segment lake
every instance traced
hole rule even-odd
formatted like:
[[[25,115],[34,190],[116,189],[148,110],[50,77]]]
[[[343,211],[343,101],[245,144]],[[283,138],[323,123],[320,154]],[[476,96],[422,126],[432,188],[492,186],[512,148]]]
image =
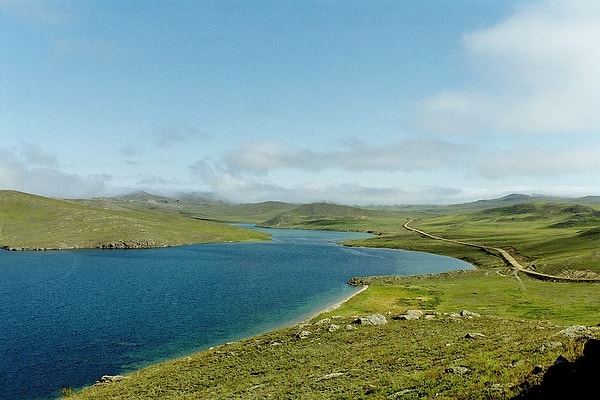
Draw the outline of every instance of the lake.
[[[267,229],[273,238],[271,242],[207,244],[144,250],[69,250],[45,252],[0,252],[0,399],[47,399],[56,397],[61,386],[79,387],[91,384],[102,375],[116,375],[166,360],[298,322],[359,290],[345,283],[354,276],[381,275],[409,275],[472,268],[469,264],[452,258],[409,251],[344,247],[336,243],[342,240],[367,236],[357,233]]]

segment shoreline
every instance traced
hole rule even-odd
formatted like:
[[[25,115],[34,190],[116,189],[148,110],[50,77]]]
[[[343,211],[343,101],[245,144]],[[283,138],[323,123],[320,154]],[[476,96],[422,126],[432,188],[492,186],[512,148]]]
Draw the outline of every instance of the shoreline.
[[[369,288],[369,285],[364,285],[357,291],[347,296],[341,300],[318,311],[312,314],[308,317],[301,320],[300,323],[307,323],[322,314],[333,311],[346,303],[352,299],[365,291]],[[298,324],[294,324],[293,326]]]
[[[294,327],[309,323],[312,320],[325,313],[333,311],[368,289],[370,285],[362,285],[360,289],[338,301],[314,312],[312,312],[306,316],[302,316],[295,320],[281,326],[271,328],[257,334],[245,336],[235,340],[231,341],[222,342],[187,354],[165,359],[161,361],[153,362],[139,368],[135,368],[129,371],[122,371],[114,377],[125,377],[141,370],[161,364],[185,358],[217,348],[246,340],[280,330]],[[95,386],[97,382],[85,385],[79,388],[79,390],[84,390],[89,387]],[[104,375],[108,377],[113,377],[110,375]]]

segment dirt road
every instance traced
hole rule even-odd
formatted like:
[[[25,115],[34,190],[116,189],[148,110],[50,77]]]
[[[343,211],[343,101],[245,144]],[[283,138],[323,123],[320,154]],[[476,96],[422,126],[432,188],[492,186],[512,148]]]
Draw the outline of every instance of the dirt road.
[[[527,274],[527,275],[546,280],[557,280],[577,282],[600,282],[600,279],[590,278],[577,278],[549,275],[541,273],[528,269],[519,263],[512,255],[502,248],[487,246],[450,239],[428,233],[419,229],[409,226],[410,223],[414,221],[414,219],[410,219],[402,226],[407,230],[412,231],[429,238],[477,248],[490,252],[492,254],[499,253],[501,258],[510,266],[514,269],[514,274],[517,279],[520,279],[517,274],[520,272]]]

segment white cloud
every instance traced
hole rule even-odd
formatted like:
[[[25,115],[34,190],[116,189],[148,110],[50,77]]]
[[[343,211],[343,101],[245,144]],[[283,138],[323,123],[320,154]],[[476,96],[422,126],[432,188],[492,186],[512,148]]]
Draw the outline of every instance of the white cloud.
[[[54,155],[35,146],[29,148],[25,146],[21,151],[16,152],[0,149],[0,188],[9,189],[53,197],[70,198],[99,196],[114,193],[117,188],[109,186],[111,176],[101,175],[82,176],[62,172],[58,167],[58,164]]]
[[[28,164],[43,167],[49,168],[53,169],[58,167],[58,163],[57,158],[55,154],[47,151],[38,145],[25,142],[22,142],[19,149],[20,153],[23,158]]]
[[[583,135],[596,134],[600,125],[600,2],[588,1],[545,1],[521,8],[513,15],[489,29],[464,35],[464,45],[481,71],[481,80],[475,80],[476,89],[442,92],[423,100],[418,125],[423,129],[438,133],[496,133],[555,134],[576,132]]]
[[[510,177],[552,177],[556,178],[562,176],[596,174],[600,169],[600,145],[588,144],[584,146],[568,148],[553,148],[549,149],[541,147],[510,148],[492,155],[484,154],[473,158],[473,164],[474,170],[484,177],[494,179]]]
[[[213,163],[209,160],[203,160],[193,164],[191,168],[193,173],[212,191],[220,197],[239,203],[249,203],[273,200],[299,204],[325,201],[342,204],[355,205],[438,203],[450,203],[461,195],[461,189],[439,187],[432,185],[407,185],[400,187],[370,187],[354,182],[309,181],[289,186],[280,185],[267,179],[257,179],[256,177],[234,174]]]
[[[350,171],[398,171],[431,170],[449,166],[458,160],[467,147],[440,140],[429,138],[411,138],[397,141],[383,145],[375,146],[366,143],[354,141],[349,141],[349,145],[338,149],[327,151],[294,148],[280,142],[257,142],[241,144],[224,157],[223,166],[237,173],[265,174],[276,169],[297,169],[311,172],[335,169]]]

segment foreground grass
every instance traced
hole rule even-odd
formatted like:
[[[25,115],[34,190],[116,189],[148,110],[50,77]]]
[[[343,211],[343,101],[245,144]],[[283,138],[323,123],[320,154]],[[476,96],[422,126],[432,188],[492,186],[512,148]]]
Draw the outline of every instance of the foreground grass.
[[[310,399],[333,398],[384,398],[503,399],[518,395],[525,387],[539,382],[544,374],[532,374],[536,365],[548,367],[560,354],[572,360],[580,354],[583,341],[556,335],[560,330],[573,324],[596,325],[600,320],[600,285],[542,282],[524,277],[522,281],[491,271],[478,270],[429,276],[365,278],[364,282],[370,285],[368,290],[345,304],[304,324],[272,332],[242,341],[213,348],[200,353],[137,371],[120,382],[86,389],[76,395],[76,399],[134,398],[172,399],[218,398],[287,398]],[[386,315],[389,322],[385,325],[367,326],[353,324],[356,316],[376,313]],[[422,309],[433,319],[397,320],[393,318],[411,309]],[[453,315],[464,309],[480,313],[479,318]],[[302,340],[297,334],[302,331],[309,332]]]
[[[200,221],[170,213],[161,213],[125,210],[111,210],[77,204],[72,202],[42,197],[11,191],[0,191],[0,247],[23,250],[112,247],[161,247],[197,243],[267,240],[268,236],[262,233],[208,221]]]

